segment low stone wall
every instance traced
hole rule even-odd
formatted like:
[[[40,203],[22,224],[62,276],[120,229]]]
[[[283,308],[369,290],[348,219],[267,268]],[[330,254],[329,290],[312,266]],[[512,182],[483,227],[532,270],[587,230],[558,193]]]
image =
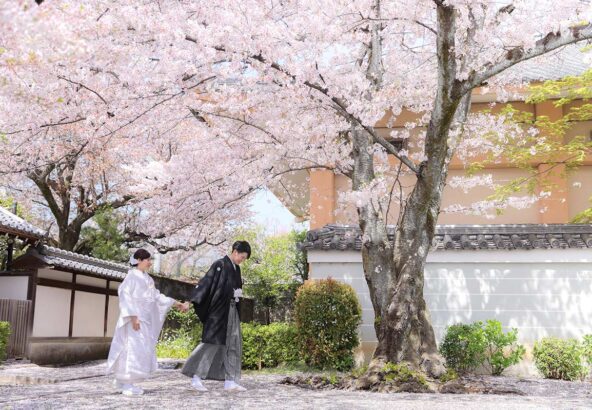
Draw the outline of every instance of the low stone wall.
[[[152,276],[156,288],[162,293],[170,297],[174,298],[178,300],[189,300],[191,296],[196,285],[196,283],[190,283],[177,280],[170,278],[156,276]]]
[[[177,300],[186,301],[191,299],[196,284],[181,281],[169,278],[153,276],[156,288],[162,293]],[[240,316],[241,322],[252,322],[254,318],[254,299],[242,298],[240,305]]]
[[[33,338],[30,340],[28,357],[31,362],[41,365],[64,364],[70,364],[94,360],[107,359],[111,342],[111,338]]]

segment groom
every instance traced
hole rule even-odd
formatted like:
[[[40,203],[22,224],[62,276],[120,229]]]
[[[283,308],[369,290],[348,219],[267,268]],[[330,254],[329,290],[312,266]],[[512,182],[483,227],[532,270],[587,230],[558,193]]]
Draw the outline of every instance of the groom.
[[[238,384],[241,373],[242,339],[239,315],[239,299],[242,295],[242,284],[241,273],[239,265],[251,256],[251,247],[247,241],[238,241],[233,244],[231,254],[214,262],[205,276],[201,279],[196,287],[191,301],[200,320],[203,324],[201,343],[194,350],[186,362],[182,370],[183,374],[192,378],[192,387],[199,391],[208,391],[201,381],[206,379],[219,380],[225,380],[224,390],[242,391],[247,390]]]

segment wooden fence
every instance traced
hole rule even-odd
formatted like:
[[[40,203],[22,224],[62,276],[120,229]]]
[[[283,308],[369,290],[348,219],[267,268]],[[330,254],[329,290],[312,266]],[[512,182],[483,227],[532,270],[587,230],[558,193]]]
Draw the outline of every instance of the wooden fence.
[[[33,319],[30,316],[32,301],[25,300],[0,299],[0,321],[6,321],[10,323],[11,329],[11,334],[9,338],[7,352],[8,358],[21,358],[25,357],[27,350],[29,334],[29,321]]]

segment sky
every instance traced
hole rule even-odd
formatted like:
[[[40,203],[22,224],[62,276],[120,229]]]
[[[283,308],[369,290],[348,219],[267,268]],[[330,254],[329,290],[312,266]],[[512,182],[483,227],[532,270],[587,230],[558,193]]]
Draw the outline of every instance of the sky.
[[[251,209],[254,214],[253,221],[258,224],[263,226],[268,234],[279,234],[287,232],[293,229],[308,229],[308,223],[297,223],[294,216],[291,213],[277,198],[271,191],[265,189],[258,192],[251,201]]]

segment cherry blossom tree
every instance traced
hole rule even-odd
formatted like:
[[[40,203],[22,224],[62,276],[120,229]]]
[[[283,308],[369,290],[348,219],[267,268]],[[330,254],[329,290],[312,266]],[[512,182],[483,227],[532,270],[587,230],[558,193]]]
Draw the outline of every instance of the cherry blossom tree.
[[[127,238],[131,241],[149,242],[163,252],[179,249],[191,250],[200,245],[219,242],[226,222],[246,213],[243,199],[254,188],[238,183],[244,174],[227,175],[226,168],[209,164],[235,162],[248,173],[249,168],[230,145],[203,129],[203,123],[191,114],[187,105],[205,91],[200,87],[216,78],[208,72],[214,62],[180,48],[162,47],[163,43],[184,42],[184,30],[167,32],[162,29],[176,25],[178,7],[163,11],[157,6],[118,6],[112,2],[48,2],[38,7],[32,2],[3,1],[0,8],[0,21],[3,27],[0,43],[0,173],[3,187],[20,201],[38,209],[40,217],[55,223],[58,246],[73,251],[79,244],[81,227],[102,209],[125,210]]]
[[[293,152],[307,152],[305,163],[314,161],[351,178],[352,189],[349,198],[355,203],[363,236],[362,251],[364,270],[376,316],[375,326],[379,343],[374,355],[375,363],[405,361],[435,376],[443,371],[423,294],[423,273],[426,257],[433,239],[449,163],[453,155],[472,148],[470,142],[499,123],[486,114],[469,115],[472,90],[485,86],[496,89],[502,99],[504,87],[521,84],[511,67],[592,36],[592,26],[584,22],[588,5],[578,1],[563,3],[559,6],[555,2],[429,1],[372,1],[356,2],[267,2],[253,1],[241,2],[241,7],[216,4],[203,19],[208,36],[188,36],[220,52],[228,60],[241,62],[252,78],[243,78],[244,93],[235,98],[226,97],[218,108],[242,118],[287,149],[283,157],[294,158]],[[383,136],[374,126],[388,111],[395,120],[405,109],[417,114],[418,120],[408,124],[405,131]],[[394,245],[388,241],[386,223],[394,192],[400,209]],[[407,138],[413,131],[415,135],[406,151],[392,140]],[[317,154],[331,148],[335,149],[328,162]],[[405,190],[401,182],[403,177],[412,178],[412,188]],[[247,94],[250,107],[242,111],[238,108]],[[307,148],[291,143],[307,141]],[[259,93],[249,92],[257,84]]]
[[[520,77],[515,75],[522,62],[538,58],[543,64],[546,53],[592,37],[587,3],[575,0],[553,1],[397,0],[308,0],[176,1],[126,2],[96,0],[34,3],[3,1],[0,22],[11,27],[2,39],[0,107],[6,107],[0,125],[12,149],[44,133],[60,141],[70,137],[103,147],[97,151],[109,158],[120,181],[131,182],[118,198],[128,193],[137,201],[136,213],[144,238],[176,238],[173,247],[204,229],[207,237],[236,215],[250,193],[293,171],[324,168],[348,177],[352,188],[343,199],[355,205],[363,235],[362,251],[364,270],[377,320],[375,326],[378,342],[373,364],[404,361],[434,376],[444,372],[423,295],[425,261],[434,236],[450,159],[456,154],[462,158],[482,142],[481,135],[504,122],[485,113],[470,114],[471,94],[480,86],[496,90],[501,99],[508,86],[520,85]],[[375,126],[381,120],[391,126],[403,113],[416,114],[404,129],[385,134]],[[387,216],[394,206],[398,209],[395,243],[387,238]],[[48,151],[41,136],[36,149],[22,152],[25,157]],[[460,186],[474,184],[474,180],[459,181]],[[117,154],[124,158],[125,167],[119,166]],[[497,129],[517,133],[511,126]]]

